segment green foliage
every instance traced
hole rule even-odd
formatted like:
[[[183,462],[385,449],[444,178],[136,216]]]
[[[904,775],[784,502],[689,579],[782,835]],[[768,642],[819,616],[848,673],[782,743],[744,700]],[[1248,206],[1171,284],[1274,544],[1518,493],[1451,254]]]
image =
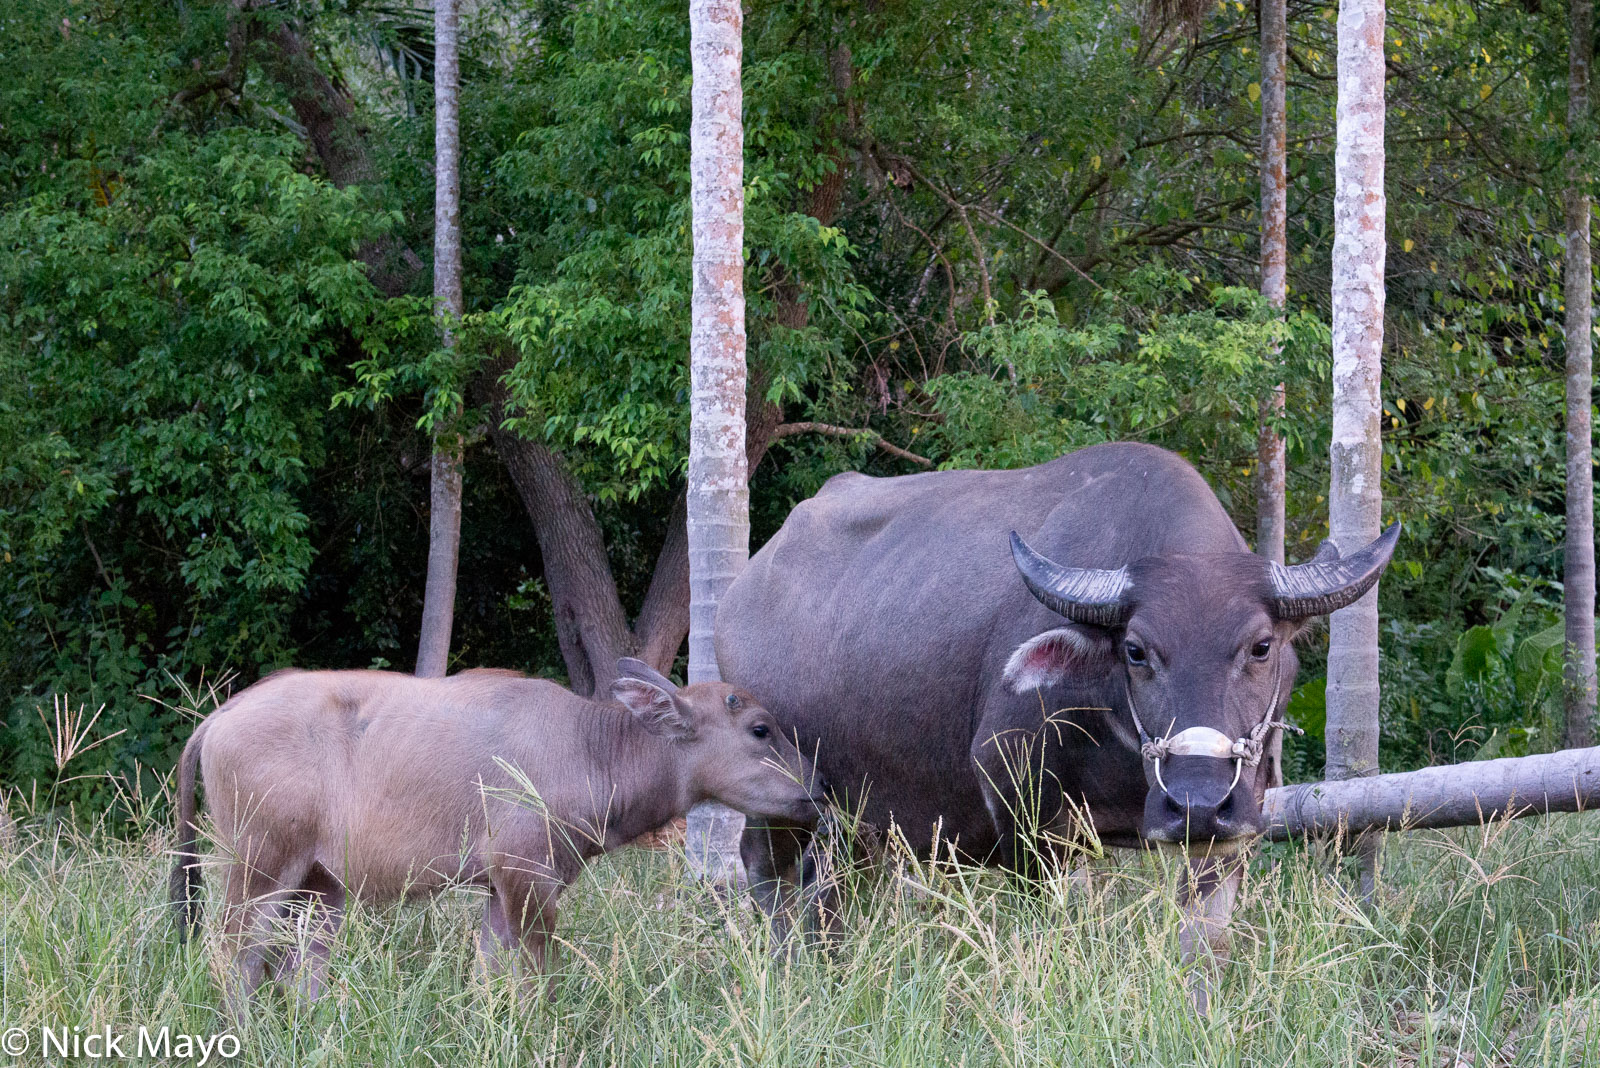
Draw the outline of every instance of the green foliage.
[[[359,197],[297,172],[293,139],[221,131],[199,141],[175,134],[122,172],[110,203],[64,202],[43,194],[18,202],[0,220],[5,343],[0,344],[0,490],[12,505],[0,518],[0,540],[9,564],[3,593],[9,616],[7,670],[14,683],[37,680],[59,689],[121,695],[191,665],[271,662],[292,653],[287,614],[305,585],[314,551],[300,497],[312,473],[327,462],[327,399],[340,356],[353,343],[384,344],[391,331],[352,252],[382,221],[363,209]],[[118,708],[134,738],[155,740],[164,733],[129,704]],[[12,705],[12,729],[24,731],[39,690]]]
[[[1016,319],[1003,319],[965,336],[981,370],[960,372],[933,379],[925,385],[942,420],[932,425],[929,437],[951,466],[1019,466],[1039,463],[1076,448],[1105,441],[1141,439],[1177,448],[1206,470],[1226,502],[1245,495],[1234,470],[1254,453],[1258,425],[1257,400],[1279,380],[1288,384],[1289,407],[1283,420],[1297,456],[1303,452],[1304,430],[1319,422],[1313,408],[1327,369],[1327,331],[1313,316],[1302,313],[1285,322],[1277,319],[1257,293],[1235,287],[1216,287],[1199,309],[1188,306],[1194,284],[1175,272],[1148,268],[1129,276],[1126,292],[1104,294],[1091,315],[1074,328],[1064,327],[1045,293],[1028,294]]]
[[[532,83],[524,129],[492,162],[499,186],[534,221],[520,239],[538,255],[525,256],[515,285],[487,318],[487,327],[505,336],[520,357],[506,377],[518,409],[510,426],[563,448],[602,500],[631,499],[680,477],[686,454],[691,239],[688,197],[689,54],[686,23],[676,4],[604,4],[574,12],[566,29],[571,38],[523,77]],[[829,165],[816,132],[802,121],[820,91],[791,53],[766,53],[758,31],[745,64],[746,224],[749,360],[770,398],[794,400],[843,352],[843,337],[862,324],[866,294],[850,275],[851,246],[840,231],[790,207],[796,196],[824,179]],[[802,328],[776,321],[776,289],[800,289],[817,314]]]
[[[624,604],[640,603],[685,464],[689,276],[687,23],[681,4],[496,0],[468,14],[463,55],[463,239],[467,293],[457,347],[444,350],[421,296],[384,299],[366,279],[360,253],[376,239],[424,254],[432,243],[429,14],[396,5],[298,0],[270,11],[303,27],[336,85],[347,87],[377,171],[359,192],[323,179],[294,105],[264,66],[271,35],[258,33],[229,83],[229,4],[14,0],[0,19],[0,690],[0,783],[55,781],[40,709],[65,692],[126,733],[88,756],[94,774],[168,764],[186,726],[156,700],[230,668],[246,680],[272,665],[409,665],[420,599],[430,434],[461,434],[469,466],[456,646],[460,660],[563,673],[535,541],[472,403],[478,375],[504,376],[512,430],[555,447],[594,503]],[[1305,559],[1326,532],[1333,9],[1292,5],[1290,308],[1281,322],[1255,296],[1260,71],[1250,4],[1215,5],[1192,36],[1155,24],[1143,3],[939,1],[868,8],[765,1],[746,11],[744,69],[748,348],[756,391],[787,421],[814,420],[871,434],[782,437],[752,477],[757,542],[834,472],[907,472],[874,435],[949,467],[1028,465],[1093,442],[1131,438],[1173,447],[1198,466],[1248,533],[1261,396],[1285,384],[1290,558]],[[1565,124],[1564,11],[1554,5],[1428,1],[1390,7],[1389,265],[1383,410],[1385,500],[1408,532],[1383,586],[1385,765],[1551,746],[1563,492],[1560,191],[1570,148],[1593,171],[1596,139]],[[1292,709],[1311,734],[1288,745],[1290,775],[1318,774],[1321,635],[1310,636]],[[106,799],[102,778],[68,788],[65,800]]]
[[[416,522],[391,508],[417,494],[403,468],[426,456],[404,427],[382,414],[328,411],[349,363],[428,345],[432,328],[420,304],[379,299],[356,256],[358,246],[396,223],[359,194],[304,172],[304,144],[281,129],[220,120],[197,125],[164,120],[168,91],[145,85],[196,41],[170,31],[160,7],[84,12],[58,33],[48,4],[38,4],[26,25],[46,24],[37,64],[22,68],[40,104],[27,112],[38,140],[8,146],[15,168],[0,207],[0,663],[1,781],[15,786],[52,782],[52,693],[103,711],[98,730],[123,734],[87,757],[59,799],[103,803],[113,792],[105,772],[134,777],[170,766],[189,726],[163,703],[207,672],[236,671],[246,678],[285,662],[349,664],[397,656],[408,597],[405,572],[419,556]],[[145,27],[162,46],[117,27]]]
[[[1519,634],[1525,611],[1533,596],[1532,588],[1523,590],[1493,624],[1470,627],[1456,639],[1455,650],[1445,674],[1445,692],[1459,705],[1480,708],[1491,721],[1491,736],[1480,744],[1474,759],[1506,755],[1523,755],[1537,736],[1544,733],[1548,744],[1559,738],[1563,695],[1562,661],[1565,648],[1565,622],[1559,619],[1544,626],[1555,613],[1549,609],[1539,612],[1541,629]],[[1502,713],[1504,722],[1492,723],[1497,711]]]
[[[490,74],[468,95],[467,118],[482,125],[468,138],[468,170],[486,176],[476,198],[469,187],[467,229],[482,226],[482,247],[504,249],[505,289],[480,293],[456,364],[389,353],[355,366],[360,387],[340,400],[378,402],[409,392],[427,394],[430,413],[442,411],[441,398],[454,399],[480,360],[515,354],[503,371],[514,405],[507,427],[561,449],[574,471],[603,503],[632,502],[681,480],[686,450],[691,239],[688,198],[689,66],[687,24],[673,4],[601,4],[574,10],[562,20],[540,62]],[[852,248],[844,234],[791,206],[838,167],[806,120],[819,103],[816,73],[791,52],[765,53],[758,32],[746,59],[746,226],[749,358],[769,398],[799,402],[816,379],[844,372],[845,338],[866,324],[867,292],[852,278]],[[803,292],[813,314],[803,326],[777,320],[778,290]]]
[[[1487,577],[1498,585],[1504,605],[1487,622],[1459,630],[1440,623],[1392,619],[1384,621],[1380,678],[1384,770],[1440,763],[1547,752],[1560,747],[1563,723],[1563,660],[1565,637],[1558,599],[1551,598],[1546,587],[1497,572]],[[1292,694],[1288,718],[1306,731],[1306,737],[1285,739],[1285,765],[1291,774],[1302,779],[1320,776],[1325,718],[1325,678],[1310,675]]]

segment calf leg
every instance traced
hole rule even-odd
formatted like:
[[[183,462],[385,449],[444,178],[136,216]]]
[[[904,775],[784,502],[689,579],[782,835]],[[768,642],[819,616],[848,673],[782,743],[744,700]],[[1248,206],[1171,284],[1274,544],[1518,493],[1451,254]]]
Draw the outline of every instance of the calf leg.
[[[545,975],[549,963],[550,941],[555,926],[559,893],[564,887],[558,882],[547,878],[502,872],[493,877],[479,937],[481,965],[491,976],[510,972],[523,979],[523,986],[531,992],[538,976]],[[553,996],[554,984],[547,984],[546,995]]]
[[[327,987],[327,969],[332,950],[332,943],[342,922],[346,898],[345,887],[321,864],[314,864],[294,897],[291,907],[300,906],[301,925],[297,925],[296,941],[279,965],[276,975],[280,982],[292,983],[297,995],[309,1004],[319,999]]]
[[[307,854],[285,855],[260,840],[246,843],[246,852],[227,869],[223,937],[231,974],[224,977],[224,1002],[236,1020],[243,1021],[249,1004],[265,978],[272,954],[270,940],[272,923],[281,917],[296,888],[304,881],[313,859]]]
[[[1192,859],[1180,876],[1185,881],[1178,895],[1181,913],[1179,934],[1182,963],[1194,966],[1189,983],[1191,997],[1198,1014],[1206,1015],[1222,967],[1229,961],[1230,941],[1228,930],[1243,875],[1243,861],[1235,857]]]

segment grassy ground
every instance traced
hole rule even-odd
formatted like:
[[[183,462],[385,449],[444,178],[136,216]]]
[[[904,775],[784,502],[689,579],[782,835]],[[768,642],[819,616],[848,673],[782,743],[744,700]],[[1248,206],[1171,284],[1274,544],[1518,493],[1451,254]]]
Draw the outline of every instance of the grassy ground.
[[[900,1065],[1600,1065],[1600,1018],[1586,1026],[1600,999],[1600,819],[1568,817],[1390,841],[1379,904],[1367,911],[1348,900],[1329,858],[1275,846],[1256,860],[1236,921],[1235,955],[1210,1020],[1192,1015],[1177,961],[1176,922],[1160,861],[1132,856],[1097,871],[1089,888],[1060,879],[1024,894],[993,873],[962,869],[913,872],[921,886],[882,873],[858,879],[845,896],[846,934],[832,950],[773,957],[765,929],[741,903],[725,903],[688,885],[681,852],[629,850],[595,864],[567,896],[554,1000],[527,1004],[508,981],[476,978],[472,965],[478,901],[465,889],[425,906],[354,910],[340,937],[330,996],[309,1011],[272,995],[241,1031],[239,1065],[775,1064]],[[39,1026],[134,1031],[140,1024],[205,1035],[234,1027],[219,1014],[215,942],[178,947],[164,899],[171,837],[155,823],[128,839],[72,831],[59,823],[23,819],[0,860],[5,984],[0,1026],[25,1028],[36,1040],[19,1064],[37,1064]]]

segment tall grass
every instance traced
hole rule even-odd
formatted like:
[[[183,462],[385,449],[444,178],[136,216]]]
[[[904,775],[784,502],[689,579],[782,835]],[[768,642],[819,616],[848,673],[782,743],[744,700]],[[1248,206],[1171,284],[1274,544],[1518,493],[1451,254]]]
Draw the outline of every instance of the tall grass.
[[[313,1066],[644,1065],[1377,1065],[1600,1064],[1600,992],[1600,822],[1579,816],[1404,838],[1387,850],[1380,898],[1370,909],[1349,898],[1336,859],[1278,845],[1254,861],[1235,923],[1234,954],[1208,1020],[1192,1014],[1179,965],[1172,878],[1159,859],[1127,855],[1082,879],[1022,887],[990,871],[896,859],[848,877],[842,899],[842,932],[830,946],[773,954],[766,928],[741,901],[726,901],[690,885],[681,852],[629,850],[594,863],[564,899],[553,998],[526,999],[512,980],[480,977],[472,967],[480,899],[465,889],[423,906],[354,907],[339,937],[328,997],[310,1009],[270,993],[241,1030],[220,1013],[216,938],[179,947],[165,900],[171,832],[135,809],[133,832],[115,835],[24,812],[0,860],[5,982],[0,1026],[162,1027],[199,1035],[237,1029],[244,1064]]]

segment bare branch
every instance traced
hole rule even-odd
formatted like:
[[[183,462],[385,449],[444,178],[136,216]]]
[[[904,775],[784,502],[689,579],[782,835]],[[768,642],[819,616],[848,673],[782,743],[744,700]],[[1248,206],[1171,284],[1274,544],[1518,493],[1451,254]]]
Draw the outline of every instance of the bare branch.
[[[911,175],[945,201],[961,218],[979,266],[985,317],[990,325],[994,324],[993,301],[985,251],[972,224],[967,207],[951,195],[929,180],[906,157],[895,155],[891,159],[903,166]],[[1014,382],[1016,376],[1013,368],[1011,374]]]
[[[913,453],[886,440],[881,434],[868,428],[854,428],[809,421],[780,424],[773,433],[774,440],[806,433],[815,433],[838,438],[868,438],[881,449],[895,456],[925,467],[933,467],[934,461],[926,457]]]

